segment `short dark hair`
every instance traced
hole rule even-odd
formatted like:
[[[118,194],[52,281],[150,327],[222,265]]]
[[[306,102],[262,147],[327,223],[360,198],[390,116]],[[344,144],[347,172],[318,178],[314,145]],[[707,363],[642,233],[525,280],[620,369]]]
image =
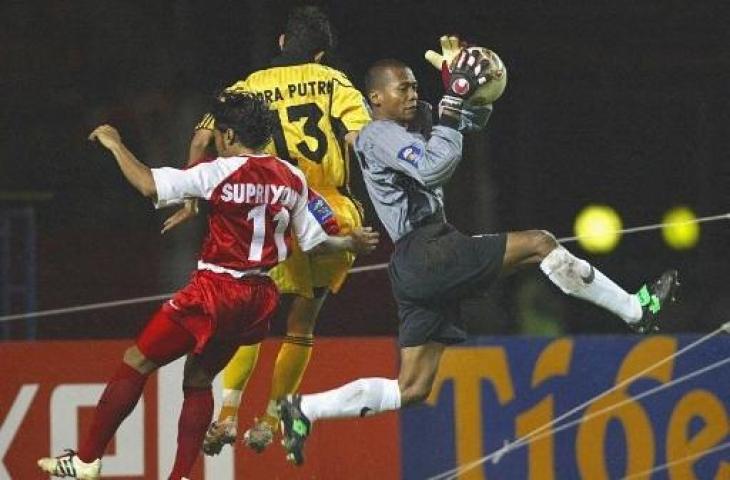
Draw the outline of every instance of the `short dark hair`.
[[[269,104],[261,97],[249,92],[224,92],[216,95],[212,110],[212,114],[215,120],[215,127],[220,131],[233,130],[239,142],[248,148],[257,149],[263,148],[271,139],[273,127],[273,116],[274,112],[269,109]]]
[[[399,60],[391,58],[385,58],[377,61],[370,66],[367,71],[364,82],[366,97],[370,92],[381,87],[382,73],[387,69],[411,68],[403,62]]]
[[[285,37],[282,49],[283,53],[292,56],[313,57],[319,52],[326,52],[335,46],[335,37],[328,18],[322,10],[315,6],[301,6],[295,8],[290,12],[284,32]]]

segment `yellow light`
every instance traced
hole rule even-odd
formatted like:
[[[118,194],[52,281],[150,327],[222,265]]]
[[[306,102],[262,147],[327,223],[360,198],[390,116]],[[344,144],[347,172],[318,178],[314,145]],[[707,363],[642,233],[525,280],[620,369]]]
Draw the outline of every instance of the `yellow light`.
[[[695,247],[698,242],[700,234],[700,228],[699,224],[695,222],[696,216],[694,212],[689,208],[685,206],[678,206],[667,211],[663,217],[662,221],[664,225],[662,229],[662,235],[666,244],[671,248],[677,250],[687,250]]]
[[[606,205],[598,205],[595,204],[587,206],[577,215],[574,226],[574,232],[578,239],[579,245],[585,250],[591,253],[605,254],[610,252],[616,247],[620,240],[621,236],[622,222],[620,217],[614,209]]]

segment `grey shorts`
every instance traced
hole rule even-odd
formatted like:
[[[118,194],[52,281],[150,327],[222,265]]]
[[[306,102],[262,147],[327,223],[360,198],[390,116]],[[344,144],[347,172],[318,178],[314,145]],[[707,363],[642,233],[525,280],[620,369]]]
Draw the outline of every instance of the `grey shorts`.
[[[435,223],[420,227],[398,240],[389,267],[389,272],[393,293],[397,303],[400,321],[399,334],[400,347],[419,346],[431,341],[447,344],[462,342],[466,339],[465,325],[460,313],[461,301],[481,294],[493,283],[501,271],[506,245],[506,233],[473,237],[463,234],[447,223]]]

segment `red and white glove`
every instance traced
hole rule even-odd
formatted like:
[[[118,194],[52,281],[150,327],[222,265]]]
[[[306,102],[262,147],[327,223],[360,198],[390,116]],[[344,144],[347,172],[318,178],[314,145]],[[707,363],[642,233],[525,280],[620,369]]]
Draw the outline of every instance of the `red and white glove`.
[[[490,61],[477,49],[462,49],[453,65],[445,94],[439,104],[440,124],[458,129],[461,122],[462,109],[465,101],[475,93],[479,87],[487,83],[491,77],[489,71]]]

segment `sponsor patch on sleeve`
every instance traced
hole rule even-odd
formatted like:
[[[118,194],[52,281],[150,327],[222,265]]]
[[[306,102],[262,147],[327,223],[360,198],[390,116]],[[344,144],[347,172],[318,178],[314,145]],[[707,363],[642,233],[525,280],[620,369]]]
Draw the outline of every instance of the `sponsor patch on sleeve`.
[[[424,149],[417,144],[413,144],[403,148],[398,152],[397,157],[400,160],[405,161],[409,163],[415,167],[417,167],[423,155]]]
[[[317,193],[310,189],[309,194],[308,209],[328,234],[333,235],[339,233],[339,225],[332,209],[328,203]]]

